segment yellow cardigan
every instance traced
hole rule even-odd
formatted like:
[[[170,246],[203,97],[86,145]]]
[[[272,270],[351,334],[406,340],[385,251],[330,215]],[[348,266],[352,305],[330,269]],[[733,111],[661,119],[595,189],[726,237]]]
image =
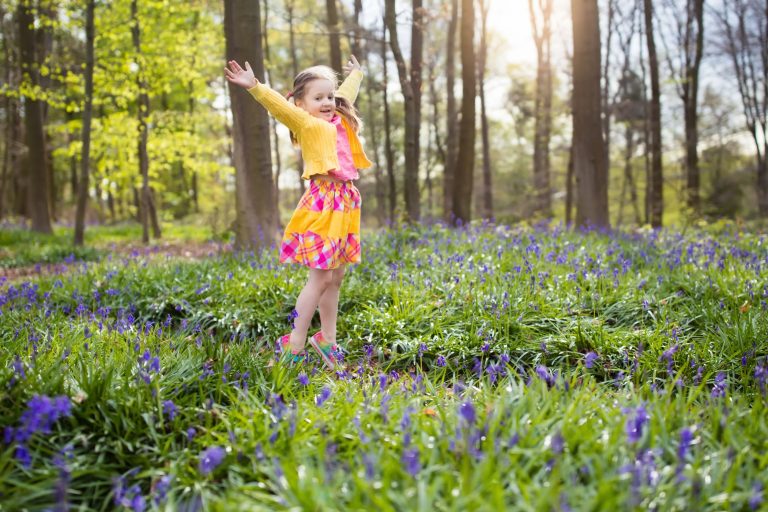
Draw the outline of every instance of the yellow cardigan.
[[[302,153],[305,167],[301,178],[308,179],[313,175],[319,174],[326,175],[330,170],[339,169],[336,141],[337,137],[336,126],[329,122],[315,117],[286,99],[279,93],[260,83],[247,91],[279,121],[285,125],[295,134]],[[342,115],[342,123],[347,133],[354,165],[358,169],[370,168],[373,164],[364,153],[360,139]],[[345,98],[354,104],[363,76],[362,70],[353,70],[336,91],[336,96]]]

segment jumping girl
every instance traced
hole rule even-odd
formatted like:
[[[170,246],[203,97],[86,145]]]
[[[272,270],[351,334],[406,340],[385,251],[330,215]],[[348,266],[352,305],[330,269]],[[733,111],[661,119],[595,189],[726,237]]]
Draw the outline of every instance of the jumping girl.
[[[294,80],[292,91],[285,97],[256,80],[248,61],[243,69],[236,61],[229,61],[225,74],[228,81],[243,87],[279,121],[290,129],[292,141],[300,147],[304,163],[302,178],[310,181],[310,185],[302,197],[285,230],[280,247],[280,262],[296,262],[309,268],[309,279],[297,298],[293,331],[277,339],[278,349],[292,362],[301,361],[305,355],[304,348],[308,329],[315,310],[319,308],[321,327],[308,341],[329,368],[333,369],[337,361],[336,329],[339,295],[346,264],[359,263],[361,255],[360,240],[360,193],[353,183],[359,177],[358,170],[372,166],[365,154],[357,134],[361,126],[354,104],[363,76],[361,68],[353,54],[345,68],[347,76],[337,90],[337,76],[331,68],[324,66],[313,66],[299,73]]]

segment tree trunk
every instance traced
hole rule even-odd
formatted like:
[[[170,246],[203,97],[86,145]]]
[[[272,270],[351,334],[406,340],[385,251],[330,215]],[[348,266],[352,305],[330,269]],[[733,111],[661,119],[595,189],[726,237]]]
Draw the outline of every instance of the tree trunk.
[[[685,60],[686,61],[685,76],[683,83],[683,95],[685,126],[686,152],[686,171],[687,203],[696,215],[700,214],[700,175],[698,161],[698,98],[700,65],[703,55],[704,33],[704,0],[687,0],[688,7],[687,12]],[[691,28],[694,20],[696,25],[693,55],[691,55],[690,46],[692,37]]]
[[[572,0],[573,36],[573,161],[576,180],[576,225],[583,226],[605,227],[609,226],[607,194],[607,169],[605,163],[605,150],[601,127],[601,73],[599,15],[596,0]]]
[[[293,22],[294,18],[293,9],[294,11],[294,0],[285,0],[285,6],[288,20],[289,30],[289,46],[291,57],[292,72],[295,78],[298,74],[298,62],[297,51],[295,41],[295,34]],[[296,148],[296,163],[298,174],[298,178],[300,193],[300,198],[305,193],[305,181],[302,177],[303,171],[303,161],[301,151]]]
[[[90,149],[93,94],[94,54],[94,45],[95,35],[94,30],[95,0],[88,0],[86,11],[86,22],[85,26],[86,40],[85,95],[84,108],[82,118],[82,139],[81,162],[81,172],[78,187],[75,222],[74,241],[75,246],[82,246],[84,242],[85,212],[86,211],[89,179]]]
[[[569,155],[567,167],[566,182],[566,193],[565,216],[565,222],[567,226],[571,225],[573,218],[572,212],[573,208],[573,200],[574,192],[573,188],[574,174],[573,147],[573,141],[569,149]]]
[[[660,92],[659,69],[655,43],[653,21],[653,0],[644,0],[644,10],[646,35],[651,83],[651,102],[649,126],[651,137],[651,167],[649,189],[650,220],[652,227],[661,227],[663,214],[663,179]]]
[[[481,125],[483,156],[483,199],[482,216],[486,219],[493,219],[492,187],[492,173],[490,155],[489,129],[486,108],[485,90],[484,86],[487,54],[487,19],[490,0],[480,0],[481,24],[481,34],[478,70],[478,83],[481,108]]]
[[[269,118],[274,146],[274,156],[275,160],[274,171],[274,183],[275,187],[274,194],[275,202],[278,213],[278,223],[279,221],[280,189],[279,181],[282,169],[279,145],[279,141],[277,127],[277,120],[270,116]],[[262,31],[264,54],[267,62],[271,62],[271,54],[268,39],[268,32],[267,34],[269,12],[268,9],[268,0],[264,0],[264,6],[263,27]],[[271,76],[271,72],[267,73]],[[271,78],[267,79],[271,82]]]
[[[446,89],[447,93],[446,106],[446,152],[444,164],[444,189],[443,201],[444,215],[447,221],[451,221],[450,216],[453,211],[453,199],[454,179],[458,145],[458,123],[455,90],[455,43],[458,20],[458,0],[451,0],[451,17],[449,21],[446,48]]]
[[[43,101],[28,96],[24,102],[24,116],[26,131],[26,143],[28,152],[27,163],[27,207],[31,222],[32,230],[48,234],[52,233],[49,193],[49,181],[43,117]],[[19,2],[17,14],[19,25],[19,39],[20,57],[22,72],[28,75],[31,87],[37,87],[40,83],[40,75],[36,55],[38,51],[34,28],[35,21],[31,5],[26,2]]]
[[[382,88],[384,112],[385,148],[385,153],[387,164],[387,174],[389,186],[389,220],[391,224],[395,219],[396,197],[396,183],[394,169],[394,151],[391,136],[391,123],[388,96],[388,73],[386,45],[386,37],[387,31],[385,17],[382,32],[381,57],[383,65],[383,79]]]
[[[552,101],[551,37],[552,0],[539,1],[540,27],[533,0],[529,0],[529,9],[537,55],[537,67],[535,108],[534,112],[535,122],[533,167],[534,189],[535,193],[534,212],[546,216],[551,216],[550,157],[550,142],[552,119],[551,109]]]
[[[342,73],[342,60],[340,44],[340,32],[338,14],[336,0],[326,0],[327,28],[328,28],[330,49],[331,66],[340,76]]]
[[[399,43],[395,15],[395,0],[386,0],[385,19],[390,37],[390,44],[397,66],[400,84],[404,98],[405,118],[405,169],[404,192],[407,218],[408,222],[417,222],[420,218],[419,183],[418,177],[419,167],[419,140],[420,122],[419,111],[420,107],[419,92],[421,69],[421,27],[416,26],[420,23],[422,14],[420,8],[421,0],[413,0],[412,50],[411,62],[412,68],[409,75]],[[418,81],[414,80],[418,76]]]
[[[139,65],[138,64],[137,83],[138,92],[137,103],[137,112],[139,136],[137,146],[140,173],[142,180],[140,199],[141,203],[140,214],[142,229],[142,242],[148,244],[150,237],[149,231],[151,222],[153,227],[159,226],[156,216],[156,211],[152,202],[148,171],[149,167],[148,152],[147,153],[148,133],[147,119],[150,111],[150,105],[148,93],[148,86],[144,77],[144,68],[141,49],[141,28],[138,13],[137,0],[131,0],[132,35],[133,43]],[[160,238],[159,229],[155,231],[155,237]]]
[[[237,248],[268,248],[275,240],[278,218],[272,175],[271,154],[269,138],[269,122],[267,112],[253,100],[247,92],[230,83],[229,87],[234,126],[233,131],[237,218],[236,243]],[[247,0],[224,0],[226,48],[227,57],[240,62],[249,61],[257,78],[264,81],[263,49],[261,43],[260,3]]]
[[[471,219],[471,205],[473,185],[475,146],[475,112],[476,82],[474,50],[474,6],[472,0],[462,0],[461,19],[461,49],[462,71],[462,115],[460,129],[459,144],[453,194],[453,213],[454,223],[458,225],[468,223]]]

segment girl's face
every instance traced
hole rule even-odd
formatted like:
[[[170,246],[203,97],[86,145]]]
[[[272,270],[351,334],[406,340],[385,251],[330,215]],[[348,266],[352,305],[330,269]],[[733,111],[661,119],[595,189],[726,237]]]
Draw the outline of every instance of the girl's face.
[[[306,85],[304,97],[296,100],[296,105],[305,110],[313,116],[322,119],[329,121],[332,119],[335,113],[335,96],[334,85],[330,80],[319,78],[310,82]]]

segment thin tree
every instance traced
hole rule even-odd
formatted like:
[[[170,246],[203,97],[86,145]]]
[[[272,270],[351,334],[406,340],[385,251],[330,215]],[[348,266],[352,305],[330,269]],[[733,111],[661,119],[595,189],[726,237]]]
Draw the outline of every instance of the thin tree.
[[[338,74],[342,74],[342,60],[340,42],[340,34],[338,10],[337,9],[336,0],[326,0],[326,11],[330,50],[331,66]]]
[[[668,65],[676,83],[677,94],[683,102],[685,131],[685,146],[686,204],[696,216],[700,213],[700,174],[698,162],[698,114],[699,80],[700,67],[703,55],[705,27],[704,22],[704,0],[685,0],[685,2],[666,0],[665,4],[667,16],[662,17],[672,22],[675,47],[675,52],[666,45],[663,30],[660,37],[665,46]]]
[[[453,194],[453,218],[455,224],[465,224],[471,220],[471,205],[473,185],[475,146],[475,107],[476,85],[474,41],[474,6],[472,0],[462,0],[461,17],[461,32],[462,88],[462,105],[459,142]]]
[[[280,196],[280,189],[279,184],[282,168],[277,127],[277,120],[270,115],[269,119],[272,131],[272,139],[274,142],[274,180],[275,190],[274,195],[276,204],[279,212]],[[265,58],[267,62],[271,62],[271,58],[268,34],[268,29],[269,5],[268,0],[263,0],[263,11],[264,11],[262,32],[264,53]],[[271,72],[265,72],[266,77],[269,82],[272,82]]]
[[[138,13],[137,0],[131,0],[132,39],[138,63],[137,84],[138,89],[137,110],[139,136],[137,147],[140,174],[142,179],[140,199],[140,215],[142,227],[142,243],[149,243],[149,225],[151,221],[154,238],[162,237],[154,202],[154,198],[149,183],[149,162],[147,149],[148,139],[148,128],[147,121],[150,111],[150,105],[148,91],[148,85],[145,79],[141,45],[141,28]]]
[[[298,75],[298,59],[295,39],[294,18],[294,14],[295,0],[285,0],[285,6],[289,30],[289,47],[291,58],[291,62],[292,76],[295,77]],[[296,159],[296,167],[298,172],[298,176],[300,195],[303,195],[305,191],[305,180],[301,178],[303,171],[303,160],[301,152],[297,147],[295,151]]]
[[[768,2],[755,0],[724,0],[722,7],[716,12],[722,33],[722,49],[732,64],[742,104],[746,126],[754,143],[756,154],[756,187],[758,210],[760,217],[768,217],[768,51]]]
[[[448,27],[446,47],[446,149],[444,163],[444,177],[443,182],[444,186],[443,207],[446,220],[450,220],[450,215],[453,210],[452,203],[453,199],[454,177],[458,146],[458,121],[455,90],[455,76],[456,34],[458,23],[458,0],[451,0],[451,12]]]
[[[84,237],[85,212],[87,203],[89,180],[90,151],[93,96],[94,52],[95,30],[94,26],[95,0],[87,0],[85,29],[86,39],[85,96],[84,107],[82,117],[82,141],[80,178],[78,182],[76,214],[75,220],[74,243],[77,247],[83,245]]]
[[[651,98],[649,119],[651,166],[647,193],[649,202],[650,223],[654,227],[661,227],[663,214],[663,179],[662,156],[661,109],[659,69],[654,32],[654,11],[653,0],[644,0],[645,31],[648,54],[648,61],[651,83]]]
[[[599,227],[608,226],[607,172],[604,141],[601,129],[595,129],[601,126],[601,70],[599,16],[596,0],[571,0],[573,31],[573,96],[572,100],[573,116],[573,165],[576,182],[576,223],[581,226],[588,225]]]
[[[396,202],[396,182],[394,170],[394,150],[391,135],[391,120],[388,95],[388,61],[386,48],[387,34],[386,18],[383,17],[382,37],[380,50],[383,69],[382,92],[383,111],[384,117],[385,147],[385,154],[387,167],[388,187],[389,220],[393,223],[395,214]]]
[[[386,0],[385,11],[385,21],[389,34],[390,46],[397,65],[400,84],[404,98],[405,114],[405,169],[404,192],[407,218],[409,222],[417,222],[420,218],[419,180],[418,181],[419,165],[420,119],[420,95],[422,52],[422,23],[423,11],[421,7],[421,0],[412,0],[411,69],[409,74],[404,57],[399,44],[395,13],[395,0]]]
[[[481,127],[483,158],[483,166],[482,217],[490,220],[493,216],[492,171],[490,152],[489,128],[486,108],[485,85],[485,80],[487,53],[487,23],[488,13],[490,6],[490,0],[479,0],[480,4],[481,24],[481,28],[478,69],[478,85],[481,108]]]
[[[270,128],[267,112],[254,101],[247,92],[230,83],[229,87],[233,120],[233,158],[235,170],[236,226],[236,247],[241,248],[268,248],[275,239],[278,217],[274,193],[269,132]],[[227,57],[240,62],[250,62],[257,80],[264,81],[264,68],[261,32],[260,2],[248,0],[224,0],[224,25]]]
[[[552,123],[552,100],[551,31],[553,0],[537,0],[535,5],[533,0],[528,0],[532,30],[537,56],[536,93],[534,115],[535,121],[533,167],[533,181],[535,195],[534,212],[547,216],[551,215],[550,163],[550,143]]]
[[[31,221],[32,230],[48,234],[52,233],[49,192],[49,180],[43,118],[43,101],[33,95],[24,99],[24,118],[26,131],[27,159],[27,208]],[[25,79],[34,90],[40,85],[40,71],[37,64],[38,44],[34,28],[35,18],[31,2],[21,1],[17,7],[17,18],[19,25],[19,44],[21,69]]]

